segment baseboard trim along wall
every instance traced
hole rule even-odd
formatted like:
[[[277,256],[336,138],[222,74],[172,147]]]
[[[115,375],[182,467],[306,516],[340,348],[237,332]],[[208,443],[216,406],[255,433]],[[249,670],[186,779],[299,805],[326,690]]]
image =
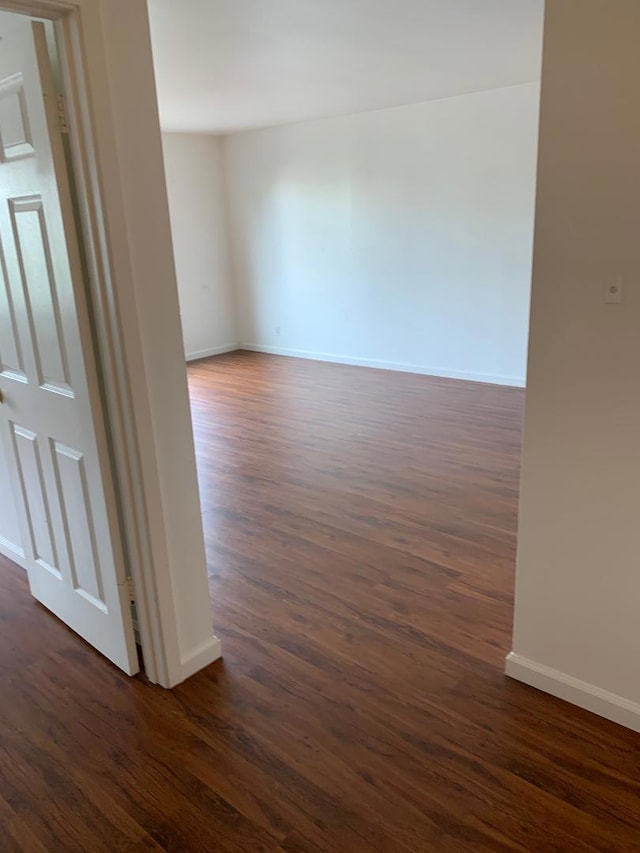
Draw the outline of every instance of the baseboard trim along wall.
[[[333,363],[345,364],[446,378],[456,379],[521,388],[525,387],[525,380],[519,377],[495,375],[441,368],[434,368],[411,364],[400,363],[343,356],[331,354],[253,344],[241,343],[237,348],[243,350],[321,361]]]
[[[186,361],[189,362],[239,350],[255,352],[334,363],[425,375],[443,378],[449,378],[511,387],[524,388],[526,384],[525,380],[519,377],[488,374],[451,369],[426,367],[419,365],[336,355],[333,354],[245,343],[237,343],[186,353]]]
[[[3,537],[0,537],[0,553],[19,565],[23,568],[26,568],[25,557],[24,550]]]
[[[640,733],[640,705],[610,692],[561,672],[511,652],[507,657],[505,671],[508,676],[622,725]]]
[[[193,361],[205,358],[238,350],[241,346],[237,343],[225,345],[187,353],[185,357],[187,362]]]
[[[222,657],[221,641],[217,637],[212,636],[186,656],[181,659],[180,672],[180,679],[175,684],[171,684],[170,688],[175,686],[216,661]]]

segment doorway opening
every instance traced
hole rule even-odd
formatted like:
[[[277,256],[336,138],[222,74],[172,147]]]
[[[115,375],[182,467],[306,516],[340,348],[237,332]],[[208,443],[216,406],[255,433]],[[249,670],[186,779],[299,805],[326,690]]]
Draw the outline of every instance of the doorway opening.
[[[348,3],[339,36],[335,30],[336,3],[316,4],[294,20],[281,19],[282,4],[235,7],[220,1],[194,23],[160,2],[150,7],[169,198],[215,622],[224,637],[226,663],[245,673],[248,659],[284,682],[291,655],[358,680],[365,665],[369,686],[378,693],[427,680],[438,696],[473,671],[487,679],[502,671],[511,642],[520,460],[532,261],[543,3],[529,3],[477,16],[461,3],[410,4],[405,16],[379,7],[374,28],[364,7]],[[260,46],[250,37],[260,19]]]

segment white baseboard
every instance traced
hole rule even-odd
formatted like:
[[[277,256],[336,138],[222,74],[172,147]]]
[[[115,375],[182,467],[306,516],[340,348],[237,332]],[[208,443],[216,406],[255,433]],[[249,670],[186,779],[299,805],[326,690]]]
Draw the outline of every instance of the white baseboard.
[[[216,636],[211,636],[187,655],[181,659],[179,677],[172,681],[170,686],[174,687],[185,680],[216,661],[222,657],[221,641]]]
[[[425,367],[419,365],[351,357],[332,354],[245,343],[240,343],[237,348],[244,350],[335,363],[344,364],[426,375],[437,377],[463,380],[514,387],[524,388],[526,383],[522,378],[516,377],[495,375],[450,369]]]
[[[19,565],[23,568],[26,568],[25,557],[25,553],[22,548],[3,537],[0,537],[0,553]]]
[[[186,353],[185,358],[187,362],[197,360],[238,350],[240,348],[239,344],[235,343],[187,353]]]
[[[511,652],[507,657],[505,671],[508,676],[578,706],[640,733],[640,705],[596,686]]]

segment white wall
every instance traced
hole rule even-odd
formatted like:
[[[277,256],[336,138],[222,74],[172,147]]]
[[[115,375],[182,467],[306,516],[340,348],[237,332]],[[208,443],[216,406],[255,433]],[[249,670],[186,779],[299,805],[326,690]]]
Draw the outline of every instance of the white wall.
[[[215,136],[171,133],[163,135],[164,157],[185,350],[187,359],[202,357],[235,348],[238,341],[232,285],[229,266],[229,251],[224,192],[221,138]]]
[[[3,445],[0,441],[0,553],[23,565],[24,554],[17,512],[11,486],[7,472],[7,464]]]
[[[239,306],[239,330],[241,343],[261,350],[355,362],[512,384],[524,383],[532,251],[539,84],[527,84],[455,98],[233,135],[224,139],[228,183],[233,265]]]
[[[514,650],[508,664],[508,673],[640,730],[640,167],[640,50],[640,4],[635,0],[616,0],[615,9],[600,0],[565,0],[547,4],[543,69],[539,180],[532,301],[531,332],[517,574]],[[604,287],[619,276],[624,280],[622,305],[603,304]]]

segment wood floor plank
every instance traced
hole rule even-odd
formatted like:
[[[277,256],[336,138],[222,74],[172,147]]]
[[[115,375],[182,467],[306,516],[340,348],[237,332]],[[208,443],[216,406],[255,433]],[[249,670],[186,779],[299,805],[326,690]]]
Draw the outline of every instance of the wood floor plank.
[[[505,678],[503,668],[511,633],[523,394],[521,390],[245,353],[235,353],[190,364],[189,375],[214,624],[223,642],[224,659],[170,692],[124,676],[30,599],[23,571],[0,558],[0,851],[228,851],[232,853],[447,853],[640,851],[640,736]]]

